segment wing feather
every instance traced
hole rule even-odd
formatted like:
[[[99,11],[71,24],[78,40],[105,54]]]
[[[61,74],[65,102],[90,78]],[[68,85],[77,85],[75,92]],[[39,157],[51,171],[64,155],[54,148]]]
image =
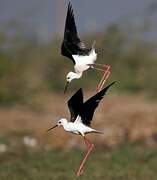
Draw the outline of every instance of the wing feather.
[[[87,54],[90,50],[86,48],[85,44],[82,42],[81,41],[78,35],[77,29],[76,27],[74,15],[71,3],[69,1],[67,15],[65,25],[64,37],[61,48],[61,54],[69,58],[75,63],[74,59],[73,59],[72,55],[77,55],[75,54],[83,55]]]
[[[80,115],[82,118],[83,123],[89,126],[91,123],[95,110],[98,106],[100,102],[103,98],[110,86],[111,86],[116,82],[113,82],[110,84],[102,90],[95,95],[89,99],[84,103],[82,108],[81,111]]]
[[[83,104],[83,95],[81,87],[70,99],[68,102],[68,105],[71,116],[70,121],[73,122],[75,121],[77,117],[80,113],[80,110]]]

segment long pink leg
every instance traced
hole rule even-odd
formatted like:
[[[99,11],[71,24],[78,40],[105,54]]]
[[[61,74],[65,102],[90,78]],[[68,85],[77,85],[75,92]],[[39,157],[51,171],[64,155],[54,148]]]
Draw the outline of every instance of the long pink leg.
[[[84,158],[81,163],[77,172],[77,176],[81,176],[83,174],[84,170],[84,165],[90,153],[94,147],[94,144],[89,141],[89,140],[84,137],[84,141],[87,147],[87,153],[86,153]]]
[[[101,91],[102,88],[104,84],[109,77],[110,73],[110,66],[109,65],[95,64],[96,66],[104,68],[102,69],[94,67],[96,70],[100,70],[104,72],[104,73],[100,82],[97,87],[96,91],[98,92]]]
[[[99,92],[100,92],[104,84],[109,77],[110,73],[110,71],[106,71],[103,76],[100,82],[97,87],[96,91]]]

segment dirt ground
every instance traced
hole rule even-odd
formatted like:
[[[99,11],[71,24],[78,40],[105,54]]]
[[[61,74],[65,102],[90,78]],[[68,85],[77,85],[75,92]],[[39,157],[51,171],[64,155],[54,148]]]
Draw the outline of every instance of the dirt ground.
[[[147,144],[145,145],[153,146],[156,144],[157,138],[157,102],[153,102],[147,99],[142,96],[134,96],[122,95],[124,96],[114,95],[115,96],[110,95],[106,96],[100,104],[96,111],[93,119],[92,126],[93,127],[104,132],[104,134],[93,134],[87,136],[98,146],[113,147],[117,145],[125,142],[129,142],[133,143],[140,142]],[[30,105],[18,105],[11,107],[0,108],[0,135],[10,135],[14,134],[21,135],[30,135],[35,137],[40,143],[44,144],[48,144],[53,147],[62,147],[66,148],[73,147],[77,148],[84,147],[82,139],[78,136],[67,133],[61,128],[56,129],[50,133],[47,133],[46,130],[56,123],[61,117],[70,118],[68,108],[66,102],[68,98],[62,95],[41,95],[41,97],[34,100],[34,102]],[[88,97],[92,94],[88,93]]]

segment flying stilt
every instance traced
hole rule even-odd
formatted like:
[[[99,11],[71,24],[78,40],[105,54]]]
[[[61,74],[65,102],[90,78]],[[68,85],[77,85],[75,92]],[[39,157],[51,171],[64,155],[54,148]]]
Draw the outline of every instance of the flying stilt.
[[[61,48],[61,53],[62,55],[71,59],[74,64],[74,68],[75,72],[70,71],[67,75],[66,80],[67,81],[64,92],[66,92],[67,89],[69,84],[73,79],[77,79],[81,78],[83,72],[88,69],[91,68],[99,70],[103,72],[104,73],[100,82],[97,87],[97,91],[99,92],[102,88],[105,82],[108,78],[110,74],[110,66],[108,65],[96,64],[95,62],[97,58],[97,54],[94,47],[95,45],[95,40],[91,48],[86,48],[85,44],[81,41],[78,35],[77,30],[75,23],[74,15],[71,3],[69,1],[68,7],[65,25],[64,37]]]
[[[113,85],[116,82],[114,82],[110,84],[102,90],[90,98],[85,102],[83,102],[83,94],[82,89],[80,89],[72,96],[68,102],[68,107],[71,115],[70,122],[67,121],[67,119],[63,118],[58,121],[57,125],[54,126],[47,130],[48,131],[49,131],[59,126],[63,126],[64,130],[68,132],[71,132],[75,134],[80,135],[84,138],[84,141],[87,147],[87,153],[86,153],[84,158],[80,165],[80,166],[77,172],[77,176],[83,175],[84,165],[88,157],[94,146],[94,144],[89,141],[85,136],[85,134],[90,133],[103,133],[101,132],[96,130],[90,127],[90,126],[95,110],[99,104],[99,103],[103,98],[107,91],[109,87]]]

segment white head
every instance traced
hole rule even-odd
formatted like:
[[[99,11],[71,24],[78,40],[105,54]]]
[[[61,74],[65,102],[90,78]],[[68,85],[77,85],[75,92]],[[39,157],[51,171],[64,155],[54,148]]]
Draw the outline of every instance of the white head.
[[[67,120],[63,118],[59,120],[58,119],[57,125],[60,126],[62,125],[63,127],[66,123],[67,125]]]
[[[64,90],[64,94],[65,93],[68,87],[70,82],[74,79],[79,78],[79,75],[73,72],[69,72],[66,77],[66,82],[67,80],[66,85]]]
[[[69,72],[66,77],[67,82],[70,83],[72,80],[77,78],[77,74],[73,72]]]
[[[48,129],[47,132],[53,129],[62,125],[63,126],[67,124],[68,122],[66,119],[62,118],[63,119],[58,120],[57,124],[54,126]]]

